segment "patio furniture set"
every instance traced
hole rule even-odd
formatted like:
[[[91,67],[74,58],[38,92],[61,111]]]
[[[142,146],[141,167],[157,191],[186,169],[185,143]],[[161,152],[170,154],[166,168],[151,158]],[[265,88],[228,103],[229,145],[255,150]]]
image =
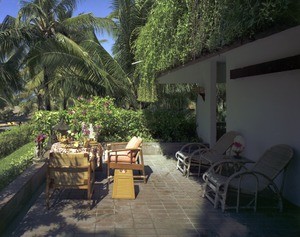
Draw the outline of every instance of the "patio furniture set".
[[[46,193],[46,202],[48,210],[50,206],[50,198],[54,191],[67,188],[74,189],[83,189],[87,190],[87,197],[91,204],[91,200],[95,181],[95,173],[96,169],[102,170],[103,161],[107,164],[107,174],[108,186],[113,178],[111,174],[111,169],[115,170],[116,177],[114,182],[121,184],[121,189],[115,189],[118,185],[114,185],[114,192],[118,194],[112,196],[116,198],[125,198],[129,195],[123,195],[129,187],[131,190],[129,198],[134,198],[133,178],[142,178],[146,184],[146,176],[144,168],[144,163],[142,149],[142,139],[138,137],[134,137],[127,143],[115,143],[107,144],[105,151],[101,144],[95,141],[90,141],[88,146],[82,146],[75,142],[64,143],[60,142],[54,143],[51,148],[47,162]],[[134,177],[132,170],[136,170],[143,174]],[[124,180],[129,176],[130,186]],[[122,189],[122,185],[127,185],[125,189]]]
[[[183,146],[175,155],[177,161],[176,168],[182,172],[186,177],[196,174],[198,177],[203,173],[202,177],[204,182],[203,189],[203,197],[206,197],[213,205],[216,208],[220,206],[223,212],[227,209],[234,209],[238,212],[240,208],[252,208],[255,212],[257,209],[258,197],[265,192],[271,193],[276,200],[276,207],[282,210],[282,204],[281,191],[273,181],[287,166],[293,156],[293,149],[287,145],[281,144],[273,146],[266,151],[251,168],[246,168],[246,164],[254,163],[254,161],[241,156],[237,157],[233,156],[234,146],[241,139],[241,135],[233,130],[223,135],[214,146],[210,147],[202,143],[189,143]],[[65,144],[61,143],[54,143],[49,154],[47,161],[46,204],[49,209],[50,191],[62,188],[78,188],[87,190],[87,198],[91,201],[95,179],[95,173],[96,169],[102,169],[103,161],[107,166],[107,181],[108,186],[114,179],[113,198],[124,198],[135,199],[133,178],[141,178],[146,184],[147,178],[145,171],[142,148],[142,139],[138,137],[134,137],[127,143],[114,143],[106,144],[105,150],[99,142],[91,141],[88,147],[74,146],[74,143]],[[196,173],[192,172],[193,167],[196,167]],[[138,175],[132,171],[138,171]],[[111,174],[114,169],[114,176]],[[206,171],[202,173],[204,167]]]
[[[279,189],[274,181],[277,176],[285,170],[293,156],[293,150],[290,146],[283,144],[274,145],[265,151],[259,159],[255,162],[244,157],[237,157],[233,155],[233,148],[237,143],[241,148],[241,144],[236,142],[236,140],[241,140],[241,135],[233,130],[224,134],[217,142],[214,146],[210,148],[201,143],[189,143],[182,147],[175,155],[177,159],[177,169],[181,171],[187,178],[192,175],[191,171],[192,167],[198,167],[196,175],[200,176],[201,169],[204,165],[207,169],[202,176],[204,182],[203,189],[203,197],[206,197],[216,208],[220,206],[223,212],[227,209],[234,209],[238,212],[240,208],[250,208],[256,211],[259,197],[273,197],[276,201],[275,207],[282,211],[282,200],[281,193],[283,186]],[[253,167],[247,168],[244,164],[254,163]],[[270,207],[268,200],[266,207]],[[238,149],[239,154],[242,149]]]

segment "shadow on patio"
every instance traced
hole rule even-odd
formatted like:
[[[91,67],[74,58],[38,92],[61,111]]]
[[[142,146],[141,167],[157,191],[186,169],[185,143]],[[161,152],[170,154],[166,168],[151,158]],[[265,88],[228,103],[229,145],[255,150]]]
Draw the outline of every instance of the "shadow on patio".
[[[102,172],[97,172],[97,181],[93,198],[93,206],[91,210],[86,199],[86,192],[81,190],[68,190],[55,194],[51,201],[55,203],[48,212],[46,208],[44,189],[41,190],[39,195],[28,211],[20,220],[13,224],[4,236],[124,236],[209,236],[228,237],[235,236],[239,237],[248,236],[300,236],[300,209],[286,205],[283,213],[279,213],[275,210],[270,211],[259,209],[256,214],[251,211],[229,212],[222,213],[220,209],[216,209],[205,199],[201,197],[202,191],[202,180],[195,178],[188,179],[182,176],[180,172],[175,169],[176,165],[175,160],[159,155],[145,155],[146,172],[149,176],[146,184],[141,181],[135,181],[136,200],[117,200],[111,198],[113,183],[108,189],[106,183],[105,166]]]

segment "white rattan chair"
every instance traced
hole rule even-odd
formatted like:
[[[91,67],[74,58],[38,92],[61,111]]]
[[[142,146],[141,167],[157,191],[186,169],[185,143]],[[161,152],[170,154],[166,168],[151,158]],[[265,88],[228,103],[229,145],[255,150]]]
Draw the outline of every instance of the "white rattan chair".
[[[216,143],[215,145],[210,148],[206,145],[202,143],[189,143],[183,146],[180,150],[175,153],[175,156],[177,160],[177,164],[176,168],[182,172],[182,173],[188,177],[195,173],[191,173],[191,167],[198,167],[198,172],[196,173],[199,178],[201,171],[201,165],[209,166],[223,158],[223,156],[231,147],[234,141],[234,138],[240,134],[234,131],[229,131],[222,136]]]
[[[220,203],[223,213],[225,209],[234,209],[238,212],[240,208],[253,208],[256,212],[257,206],[258,195],[263,193],[263,191],[270,191],[272,195],[268,192],[268,197],[275,197],[280,211],[282,211],[282,203],[281,194],[278,188],[274,182],[274,180],[285,168],[293,156],[293,150],[287,145],[282,144],[280,145],[276,145],[265,151],[265,152],[250,170],[243,169],[231,175],[227,176],[223,174],[219,174],[218,171],[223,170],[219,167],[226,165],[227,167],[230,162],[226,160],[216,163],[210,167],[208,171],[204,173],[203,180],[205,180],[203,197],[207,197],[214,205],[215,209]],[[242,194],[246,201],[242,205],[241,200]],[[229,198],[229,193],[231,196],[233,198]]]

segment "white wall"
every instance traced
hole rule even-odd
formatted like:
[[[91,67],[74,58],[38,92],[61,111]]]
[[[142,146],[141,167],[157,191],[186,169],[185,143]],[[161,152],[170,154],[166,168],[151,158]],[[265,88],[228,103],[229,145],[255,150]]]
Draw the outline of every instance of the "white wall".
[[[199,95],[197,101],[197,131],[199,135],[203,140],[203,141],[212,145],[215,143],[216,139],[216,75],[216,62],[209,62],[205,61],[207,62],[201,64],[197,64],[199,68],[202,68],[203,77],[201,78],[202,84],[205,89],[205,102]]]
[[[300,180],[300,108],[299,104],[300,100],[300,70],[296,70],[248,77],[230,80],[229,75],[230,70],[255,64],[300,54],[300,28],[299,26],[269,37],[255,41],[226,53],[227,79],[227,130],[236,130],[241,132],[244,136],[246,140],[246,146],[245,155],[253,160],[257,160],[262,153],[268,148],[273,145],[283,143],[287,144],[294,148],[295,155],[287,171],[283,196],[293,203],[300,206],[300,186],[297,181]],[[276,181],[279,185],[282,180],[282,175]]]
[[[215,87],[216,81],[216,63],[212,61],[205,61],[199,63],[190,65],[186,67],[182,67],[180,70],[176,70],[172,72],[162,76],[158,80],[158,82],[163,84],[164,83],[196,83],[199,85],[204,87],[206,92],[205,101],[202,100],[201,96],[198,96],[197,103],[196,111],[197,115],[197,132],[199,137],[203,139],[204,142],[211,144],[215,144],[216,134],[216,91]]]

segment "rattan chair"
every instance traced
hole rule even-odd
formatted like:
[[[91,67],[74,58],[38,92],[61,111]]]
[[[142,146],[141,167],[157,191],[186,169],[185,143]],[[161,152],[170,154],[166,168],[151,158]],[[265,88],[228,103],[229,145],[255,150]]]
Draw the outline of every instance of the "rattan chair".
[[[145,169],[143,157],[142,146],[142,139],[138,137],[133,137],[128,143],[124,142],[112,143],[107,144],[107,150],[106,154],[107,158],[106,160],[107,166],[107,172],[108,184],[113,177],[110,173],[111,173],[111,169],[125,169],[138,170],[140,175],[134,174],[133,178],[142,178],[146,184],[147,177],[145,173]]]
[[[238,212],[240,208],[252,208],[255,212],[257,208],[258,195],[262,195],[264,192],[267,193],[267,197],[274,197],[276,200],[277,206],[281,212],[282,210],[282,200],[280,191],[274,182],[274,180],[284,169],[290,161],[293,156],[293,150],[288,145],[284,145],[276,145],[268,149],[260,158],[250,170],[243,169],[228,176],[219,173],[221,166],[226,166],[230,165],[230,161],[225,160],[214,164],[203,176],[204,183],[204,192],[203,197],[207,197],[213,204],[215,208],[220,204],[223,212],[227,209],[234,209]],[[272,202],[268,201],[266,207]],[[242,198],[243,196],[243,204],[242,202]]]
[[[202,143],[189,143],[183,146],[180,150],[175,153],[175,158],[177,159],[177,163],[176,168],[179,170],[187,177],[194,174],[200,176],[201,170],[202,165],[208,167],[223,158],[223,156],[231,147],[234,141],[234,138],[240,134],[234,131],[230,131],[226,133],[217,141],[215,145],[210,148],[206,145]],[[191,171],[191,167],[198,167],[198,173],[192,173]]]
[[[87,189],[87,197],[91,204],[91,197],[92,197],[95,178],[96,158],[90,160],[88,153],[63,153],[51,152],[47,161],[47,166],[46,189],[46,205],[49,210],[50,194],[50,190],[70,188],[68,189]]]

